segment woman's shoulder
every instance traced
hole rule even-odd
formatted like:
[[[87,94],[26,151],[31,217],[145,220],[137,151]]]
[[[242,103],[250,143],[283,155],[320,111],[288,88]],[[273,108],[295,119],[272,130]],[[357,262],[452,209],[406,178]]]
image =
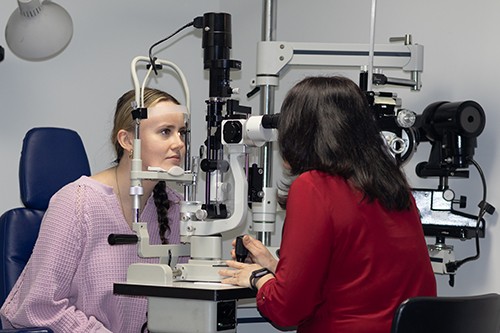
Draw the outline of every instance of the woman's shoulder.
[[[327,194],[330,198],[332,194],[339,195],[350,193],[356,193],[357,191],[351,186],[347,180],[340,176],[328,174],[328,173],[316,170],[310,170],[312,171],[307,171],[299,175],[292,183],[290,187],[289,194],[299,195],[300,196],[304,193],[308,193],[319,198],[323,197]]]
[[[167,185],[165,188],[166,193],[167,193],[169,200],[170,201],[174,203],[178,203],[183,200],[183,197],[179,192],[172,188]]]
[[[346,183],[346,181],[343,177],[329,174],[325,172],[317,170],[311,170],[302,173],[293,181],[292,185],[299,186],[311,186],[320,187],[324,186],[329,187],[333,186],[336,184],[341,185]]]
[[[86,176],[81,176],[81,177],[67,184],[55,193],[51,200],[55,200],[67,198],[76,198],[78,193],[79,195],[98,196],[100,197],[105,196],[113,196],[113,189],[109,186],[102,183],[90,177]]]
[[[123,217],[119,214],[121,212],[112,188],[95,180],[90,177],[83,176],[61,188],[51,199],[44,218],[46,224],[54,226],[66,225],[71,225],[80,230],[88,230],[89,226],[98,225],[100,227],[94,230],[102,230],[112,225],[111,221],[122,221]],[[108,223],[101,223],[105,219]]]

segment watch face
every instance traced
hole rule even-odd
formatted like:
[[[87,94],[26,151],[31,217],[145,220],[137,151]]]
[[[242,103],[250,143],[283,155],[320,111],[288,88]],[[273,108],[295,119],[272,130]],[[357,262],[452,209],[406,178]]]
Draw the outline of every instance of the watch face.
[[[273,273],[266,268],[263,268],[253,271],[250,277],[250,286],[253,290],[257,291],[257,289],[255,285],[257,280],[264,276],[268,274],[272,274]]]
[[[259,278],[270,273],[270,272],[267,268],[263,268],[258,270],[257,270],[252,273],[252,274],[255,278]]]

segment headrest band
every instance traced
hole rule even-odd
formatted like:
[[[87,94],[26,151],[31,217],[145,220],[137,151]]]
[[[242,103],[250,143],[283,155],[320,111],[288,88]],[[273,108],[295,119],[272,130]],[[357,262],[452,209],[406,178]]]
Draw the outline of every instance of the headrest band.
[[[170,105],[167,111],[170,112],[176,112],[183,113],[187,115],[189,115],[189,112],[186,106],[182,105]]]

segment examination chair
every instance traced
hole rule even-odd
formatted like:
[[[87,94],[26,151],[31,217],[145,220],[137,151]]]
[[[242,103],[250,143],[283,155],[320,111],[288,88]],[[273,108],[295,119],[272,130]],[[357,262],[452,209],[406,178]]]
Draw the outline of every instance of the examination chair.
[[[21,200],[24,206],[7,211],[0,218],[0,304],[3,304],[5,300],[31,255],[33,247],[37,238],[42,218],[52,195],[62,187],[84,175],[90,175],[90,167],[84,146],[80,137],[75,131],[69,129],[48,127],[30,129],[24,137],[19,167],[19,180]],[[52,333],[52,330],[44,328],[30,328],[2,330],[0,324],[0,332]]]
[[[483,295],[458,297],[421,297],[411,298],[402,303],[396,311],[393,322],[391,333],[496,333],[500,332],[500,294],[491,293]]]

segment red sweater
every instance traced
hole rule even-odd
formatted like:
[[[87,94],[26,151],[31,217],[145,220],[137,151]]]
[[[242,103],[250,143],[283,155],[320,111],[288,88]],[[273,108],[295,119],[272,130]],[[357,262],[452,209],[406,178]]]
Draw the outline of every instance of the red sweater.
[[[285,327],[298,325],[298,333],[325,332],[345,333],[349,332],[364,333],[389,333],[395,309],[403,300],[415,296],[436,296],[436,285],[417,209],[414,205],[411,210],[397,212],[384,209],[377,201],[369,203],[343,179],[312,170],[301,175],[292,183],[288,196],[287,210],[280,251],[280,258],[275,278],[268,281],[260,289],[257,295],[257,304],[262,315],[277,325]]]

